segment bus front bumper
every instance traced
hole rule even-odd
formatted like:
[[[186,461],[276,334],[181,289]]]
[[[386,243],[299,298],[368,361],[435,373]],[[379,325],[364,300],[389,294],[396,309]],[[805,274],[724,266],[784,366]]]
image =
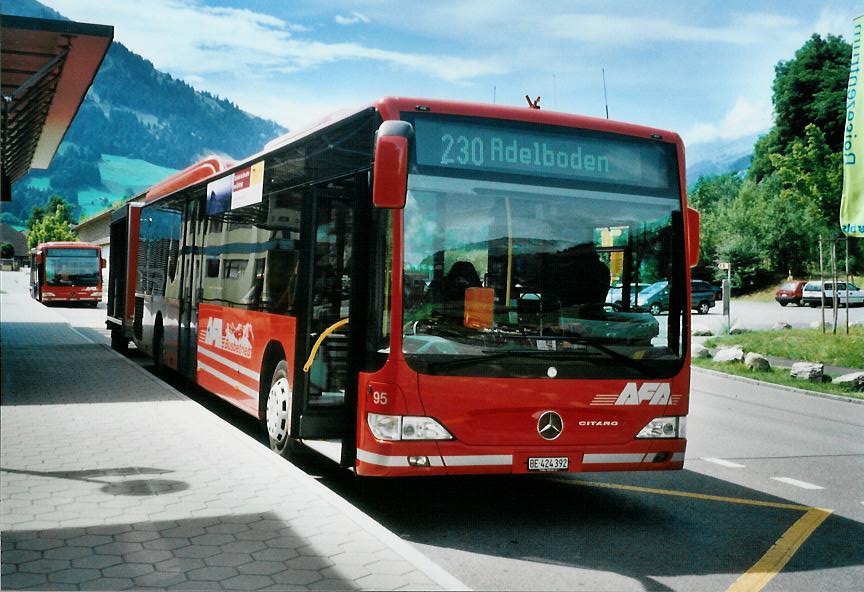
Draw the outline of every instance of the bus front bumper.
[[[683,468],[687,439],[658,439],[654,440],[636,440],[623,445],[611,446],[548,448],[515,448],[467,446],[457,442],[376,442],[372,450],[358,448],[355,469],[360,476],[398,476],[500,474],[545,474],[557,472],[584,472],[678,470]]]

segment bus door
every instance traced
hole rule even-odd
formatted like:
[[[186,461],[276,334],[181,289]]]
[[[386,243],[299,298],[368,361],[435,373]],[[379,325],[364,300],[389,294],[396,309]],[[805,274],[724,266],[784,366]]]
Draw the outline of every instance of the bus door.
[[[353,178],[341,183],[330,183],[325,187],[317,187],[308,198],[312,201],[311,215],[304,221],[305,246],[304,261],[301,267],[304,305],[300,307],[297,322],[297,342],[295,364],[295,390],[294,425],[300,425],[296,436],[306,439],[343,439],[347,433],[349,401],[356,400],[356,373],[349,334],[356,329],[347,322],[352,315],[352,279],[356,258],[352,256],[354,244]]]
[[[203,254],[202,250],[204,221],[200,215],[200,200],[192,199],[185,204],[182,231],[183,242],[181,247],[182,259],[182,284],[180,302],[179,351],[178,370],[182,375],[194,378],[197,343],[198,308],[201,291],[201,274]]]

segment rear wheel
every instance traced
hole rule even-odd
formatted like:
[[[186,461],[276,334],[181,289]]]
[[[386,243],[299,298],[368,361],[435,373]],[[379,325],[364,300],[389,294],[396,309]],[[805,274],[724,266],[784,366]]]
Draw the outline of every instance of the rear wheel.
[[[659,304],[655,303],[650,305],[649,310],[650,314],[651,314],[655,316],[659,315],[661,312],[661,308]]]
[[[271,449],[286,458],[291,456],[295,448],[295,444],[291,437],[291,421],[293,402],[293,393],[288,380],[288,364],[283,360],[278,363],[273,372],[267,397],[263,421],[268,437]]]
[[[709,313],[710,307],[708,303],[709,302],[703,301],[698,304],[697,310],[699,314],[704,315]]]
[[[788,303],[789,302],[783,301],[778,301],[781,307],[786,307]]]

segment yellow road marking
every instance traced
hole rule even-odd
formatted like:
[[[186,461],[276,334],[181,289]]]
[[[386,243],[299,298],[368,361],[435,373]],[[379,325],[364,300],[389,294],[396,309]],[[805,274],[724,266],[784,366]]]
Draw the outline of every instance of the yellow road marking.
[[[754,565],[738,578],[726,592],[758,592],[768,584],[785,566],[801,546],[820,525],[832,514],[832,510],[801,505],[773,502],[672,490],[599,482],[574,480],[569,482],[585,486],[687,498],[743,505],[801,511],[805,512],[772,546]]]
[[[576,483],[593,487],[623,490],[662,495],[693,498],[703,500],[754,506],[803,511],[809,511],[812,507],[801,505],[763,501],[740,498],[703,494],[673,490],[669,490],[608,483],[587,481],[572,481]]]
[[[823,521],[831,515],[832,511],[818,508],[811,508],[783,534],[773,546],[767,551],[763,557],[738,579],[732,586],[728,588],[726,592],[756,592],[760,590],[782,570],[798,549]]]

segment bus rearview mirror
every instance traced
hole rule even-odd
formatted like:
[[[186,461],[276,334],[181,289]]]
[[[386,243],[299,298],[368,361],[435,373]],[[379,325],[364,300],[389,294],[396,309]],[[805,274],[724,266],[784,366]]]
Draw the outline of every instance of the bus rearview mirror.
[[[688,244],[687,249],[688,262],[690,267],[694,267],[699,263],[700,249],[700,215],[697,210],[688,207],[686,211],[686,220]]]
[[[409,145],[409,139],[413,134],[413,128],[410,123],[402,121],[385,121],[379,129],[376,137],[375,156],[373,171],[373,203],[375,207],[391,209],[402,209],[405,205],[407,184]]]

